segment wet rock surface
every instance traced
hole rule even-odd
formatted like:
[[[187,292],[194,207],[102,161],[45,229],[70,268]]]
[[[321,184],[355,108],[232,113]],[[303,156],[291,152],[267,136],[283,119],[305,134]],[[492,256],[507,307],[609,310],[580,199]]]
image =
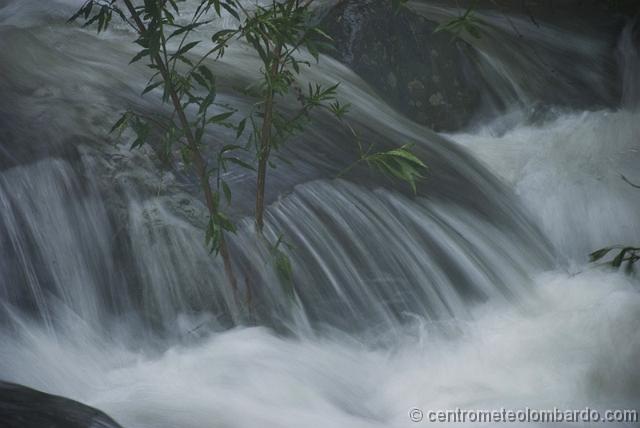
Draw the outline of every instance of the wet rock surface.
[[[414,121],[437,131],[456,131],[507,110],[517,103],[522,110],[530,109],[533,123],[553,105],[562,109],[594,109],[617,106],[622,93],[617,78],[622,72],[616,56],[616,45],[630,9],[613,5],[602,0],[533,1],[529,2],[477,1],[474,9],[481,17],[482,25],[491,24],[490,33],[480,35],[478,39],[457,38],[447,31],[434,33],[438,24],[419,11],[426,5],[451,9],[452,5],[448,0],[416,1],[394,13],[390,1],[368,0],[344,0],[337,3],[323,19],[324,30],[334,39],[334,49],[327,52],[351,68],[387,103]],[[565,46],[561,49],[550,48],[549,40],[540,41],[537,31],[542,23],[563,31],[565,36],[580,38],[584,46]],[[458,6],[464,11],[470,3],[462,1]],[[597,46],[598,55],[584,55]],[[592,70],[591,74],[582,72],[586,69]],[[502,25],[507,25],[504,29],[496,31]]]
[[[0,381],[0,425],[4,428],[122,428],[113,419],[98,410],[63,397],[48,394],[20,385]]]
[[[391,3],[377,0],[342,1],[332,9],[324,19],[323,26],[334,40],[335,49],[329,53],[350,67],[368,83],[388,103],[413,120],[437,131],[447,131],[461,128],[468,123],[480,102],[480,97],[466,50],[470,48],[464,42],[452,40],[451,34],[433,33],[437,25],[404,8],[396,13],[391,9]]]

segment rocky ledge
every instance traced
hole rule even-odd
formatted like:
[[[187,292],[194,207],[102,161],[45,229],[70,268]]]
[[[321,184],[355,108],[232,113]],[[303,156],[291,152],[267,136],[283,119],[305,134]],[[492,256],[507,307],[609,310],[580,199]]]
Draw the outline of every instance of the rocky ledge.
[[[0,381],[0,426],[4,428],[122,428],[113,419],[98,410],[63,397],[52,395],[19,385]]]

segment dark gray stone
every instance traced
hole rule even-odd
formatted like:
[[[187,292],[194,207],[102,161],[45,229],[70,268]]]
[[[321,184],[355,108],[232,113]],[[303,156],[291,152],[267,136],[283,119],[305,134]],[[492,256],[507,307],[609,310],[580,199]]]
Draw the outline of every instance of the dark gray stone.
[[[114,420],[100,411],[66,398],[48,394],[20,385],[0,381],[0,426],[4,428],[121,428]]]
[[[458,40],[449,32],[433,33],[438,25],[414,10],[419,1],[394,13],[390,1],[372,0],[344,0],[337,3],[324,17],[323,26],[326,32],[333,37],[335,48],[327,52],[348,66],[375,90],[384,101],[414,121],[437,131],[455,131],[487,118],[495,117],[515,105],[530,111],[531,122],[543,117],[549,107],[584,110],[618,106],[621,96],[618,66],[615,55],[619,34],[626,21],[620,11],[629,13],[629,8],[612,8],[605,0],[579,0],[518,2],[481,0],[476,3],[475,10],[484,17],[519,20],[517,28],[514,23],[505,30],[499,30],[492,22],[488,41],[477,43],[499,63],[504,65],[510,76],[503,76],[483,62],[475,42]],[[540,22],[608,47],[596,53],[585,54],[584,50],[564,45],[548,45],[531,36],[539,29]],[[452,8],[450,0],[429,0],[428,4],[435,7]],[[460,1],[460,8],[468,7],[468,2]],[[519,91],[511,86],[516,81]],[[519,90],[527,96],[522,100]],[[489,51],[485,43],[491,43]]]
[[[384,100],[413,120],[437,131],[444,131],[458,129],[468,123],[480,102],[480,95],[465,50],[470,48],[464,42],[452,40],[451,34],[433,33],[437,25],[403,8],[395,14],[391,8],[391,2],[375,0],[342,1],[332,9],[324,19],[323,26],[334,39],[336,48],[331,54],[351,68],[377,91]]]

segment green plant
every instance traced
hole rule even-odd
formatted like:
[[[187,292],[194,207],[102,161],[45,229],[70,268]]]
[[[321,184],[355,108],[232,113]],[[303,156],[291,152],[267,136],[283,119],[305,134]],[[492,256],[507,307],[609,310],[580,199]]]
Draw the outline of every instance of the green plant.
[[[314,1],[286,0],[281,2],[272,2],[268,7],[258,6],[251,13],[238,3],[246,19],[238,31],[241,36],[260,58],[262,79],[251,87],[258,95],[259,99],[256,110],[252,113],[251,122],[254,126],[252,135],[258,160],[256,191],[255,218],[257,231],[261,234],[264,226],[265,195],[267,172],[272,151],[281,148],[293,134],[303,129],[311,111],[335,99],[337,85],[325,88],[317,84],[309,84],[307,93],[303,93],[296,83],[296,77],[301,71],[301,67],[311,67],[310,61],[300,59],[299,54],[303,49],[310,53],[315,61],[319,61],[318,44],[331,39],[313,23],[310,6]],[[278,109],[278,104],[284,102],[286,96],[295,90],[301,105],[298,112],[292,116],[287,116]]]
[[[270,251],[276,273],[278,276],[280,281],[283,285],[286,292],[292,297],[294,293],[293,274],[292,264],[289,257],[282,249],[282,247],[286,247],[291,250],[294,248],[291,245],[284,241],[284,237],[280,235],[274,245],[271,246]]]
[[[460,37],[463,32],[466,32],[477,39],[481,38],[480,26],[481,22],[474,14],[477,1],[473,1],[462,15],[458,17],[442,23],[434,30],[434,33],[445,31],[452,33],[454,38]]]
[[[339,177],[344,175],[357,165],[363,163],[379,171],[388,177],[400,180],[409,184],[414,194],[417,193],[416,182],[424,177],[422,172],[427,170],[427,166],[407,148],[410,147],[406,145],[399,148],[383,151],[371,153],[371,149],[364,150],[360,145],[359,159],[338,174]]]
[[[625,264],[625,272],[631,274],[634,269],[634,265],[640,258],[640,247],[613,246],[600,249],[590,254],[590,262],[596,262],[602,260],[612,252],[617,252],[615,257],[604,263],[610,266],[617,269],[621,267]]]
[[[267,172],[272,152],[279,149],[294,135],[302,131],[311,120],[311,111],[322,108],[342,121],[349,108],[337,100],[338,83],[327,87],[310,82],[304,91],[297,83],[302,67],[312,67],[312,62],[303,58],[303,52],[308,52],[315,62],[319,61],[319,47],[331,39],[313,24],[312,1],[282,0],[249,10],[238,0],[200,0],[188,23],[179,24],[176,18],[180,13],[179,0],[146,0],[139,6],[132,0],[87,0],[69,20],[84,19],[84,27],[95,24],[99,33],[107,29],[115,15],[135,30],[139,49],[130,63],[144,61],[151,72],[151,76],[141,95],[162,90],[162,100],[172,108],[169,116],[150,115],[130,109],[125,112],[112,128],[112,132],[130,130],[136,135],[131,148],[140,147],[151,142],[150,136],[160,134],[159,150],[166,159],[179,155],[198,179],[210,214],[204,238],[212,253],[221,254],[227,279],[235,297],[237,293],[237,281],[225,235],[236,232],[234,224],[224,212],[223,207],[232,204],[232,191],[221,175],[231,163],[254,171],[254,166],[240,155],[253,147],[257,168],[256,191],[256,230],[261,238],[264,225],[265,195]],[[217,91],[216,75],[207,65],[207,59],[216,60],[223,56],[229,45],[242,40],[254,50],[261,63],[261,78],[243,91],[257,100],[248,116],[234,122],[237,111],[216,101]],[[408,181],[414,189],[424,164],[410,152],[407,146],[379,153],[363,153],[359,142],[361,160],[387,174]],[[292,266],[281,246],[281,238],[274,244],[269,244],[278,273],[283,283],[292,283]],[[215,31],[208,40],[194,39],[195,30],[200,34],[225,11],[237,19],[237,27]],[[207,137],[209,128],[219,126],[236,129],[235,141],[216,141]],[[294,95],[298,106],[296,113],[287,115],[282,107]],[[246,137],[247,145],[236,144],[248,128],[252,131]],[[193,54],[195,47],[204,48],[204,54]],[[212,159],[205,153],[215,153]]]
[[[640,260],[640,247],[626,246],[617,245],[619,246],[607,247],[597,250],[590,254],[590,262],[597,262],[602,260],[613,252],[616,256],[604,263],[618,270],[625,263],[625,272],[629,274],[633,273],[634,269],[634,264]],[[621,175],[622,180],[633,188],[640,189],[640,186],[631,181],[623,175]]]
[[[237,282],[224,233],[235,231],[235,227],[221,209],[220,188],[213,188],[210,181],[212,167],[203,154],[207,144],[214,145],[204,140],[205,130],[210,126],[235,126],[227,121],[234,111],[212,114],[210,110],[216,100],[216,82],[212,71],[202,62],[211,55],[222,55],[228,39],[225,33],[216,33],[212,38],[212,48],[196,62],[192,61],[187,55],[200,41],[187,42],[188,35],[197,28],[212,22],[205,17],[212,7],[219,17],[222,8],[227,9],[234,5],[233,1],[202,0],[194,13],[190,23],[186,25],[177,25],[174,14],[180,13],[176,0],[145,0],[143,5],[137,6],[130,0],[87,0],[69,21],[84,18],[84,27],[97,23],[98,33],[107,29],[114,14],[131,27],[137,35],[135,42],[140,48],[130,63],[145,60],[153,73],[142,95],[160,88],[163,92],[162,100],[172,106],[171,117],[153,117],[131,110],[126,111],[112,128],[112,132],[129,127],[136,135],[132,148],[140,147],[148,142],[152,129],[159,130],[163,136],[162,141],[163,152],[169,157],[176,149],[199,180],[209,214],[206,240],[212,251],[221,254],[227,280],[235,296],[237,292]],[[177,48],[170,50],[168,42],[175,38],[181,40]],[[192,104],[197,107],[197,114],[189,114],[188,109]]]

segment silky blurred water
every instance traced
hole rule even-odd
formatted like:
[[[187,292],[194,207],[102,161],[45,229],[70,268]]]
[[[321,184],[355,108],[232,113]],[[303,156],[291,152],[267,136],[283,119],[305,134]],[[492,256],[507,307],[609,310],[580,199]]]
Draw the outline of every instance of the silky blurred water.
[[[344,132],[323,116],[286,151],[296,164],[270,171],[266,236],[273,241],[283,234],[294,271],[294,298],[278,278],[271,253],[256,239],[251,216],[253,175],[233,169],[226,177],[233,189],[239,232],[229,240],[243,292],[252,291],[255,311],[247,317],[227,288],[219,260],[208,254],[203,242],[204,208],[186,170],[164,170],[151,147],[131,153],[126,142],[106,137],[112,122],[127,105],[162,113],[157,95],[137,97],[145,84],[143,67],[125,65],[134,52],[126,27],[117,27],[100,37],[63,22],[78,2],[0,1],[0,149],[0,378],[71,398],[103,410],[126,427],[274,426],[391,427],[410,426],[409,409],[592,408],[635,408],[639,402],[640,302],[637,278],[587,264],[587,253],[606,245],[640,242],[640,193],[620,178],[638,182],[638,115],[631,100],[637,55],[627,33],[620,36],[621,77],[580,63],[570,72],[592,83],[595,96],[614,97],[618,83],[626,97],[615,109],[586,111],[550,106],[543,120],[533,120],[528,108],[541,86],[517,84],[526,53],[513,60],[493,38],[476,47],[482,65],[492,64],[505,79],[492,81],[503,90],[503,108],[493,112],[492,119],[443,137],[400,117],[348,68],[327,57],[302,80],[342,81],[340,95],[353,104],[351,118],[364,136],[388,148],[411,142],[430,168],[416,195],[363,169],[336,179],[356,154]],[[555,60],[566,49],[599,63],[606,47],[582,30],[529,26],[527,34],[540,42],[536,53]],[[248,101],[230,88],[239,81],[248,81],[257,73],[256,59],[239,46],[215,66],[221,77],[220,99],[246,111]],[[562,81],[553,89],[571,98],[572,91]],[[229,131],[219,130],[207,137],[224,141]]]

